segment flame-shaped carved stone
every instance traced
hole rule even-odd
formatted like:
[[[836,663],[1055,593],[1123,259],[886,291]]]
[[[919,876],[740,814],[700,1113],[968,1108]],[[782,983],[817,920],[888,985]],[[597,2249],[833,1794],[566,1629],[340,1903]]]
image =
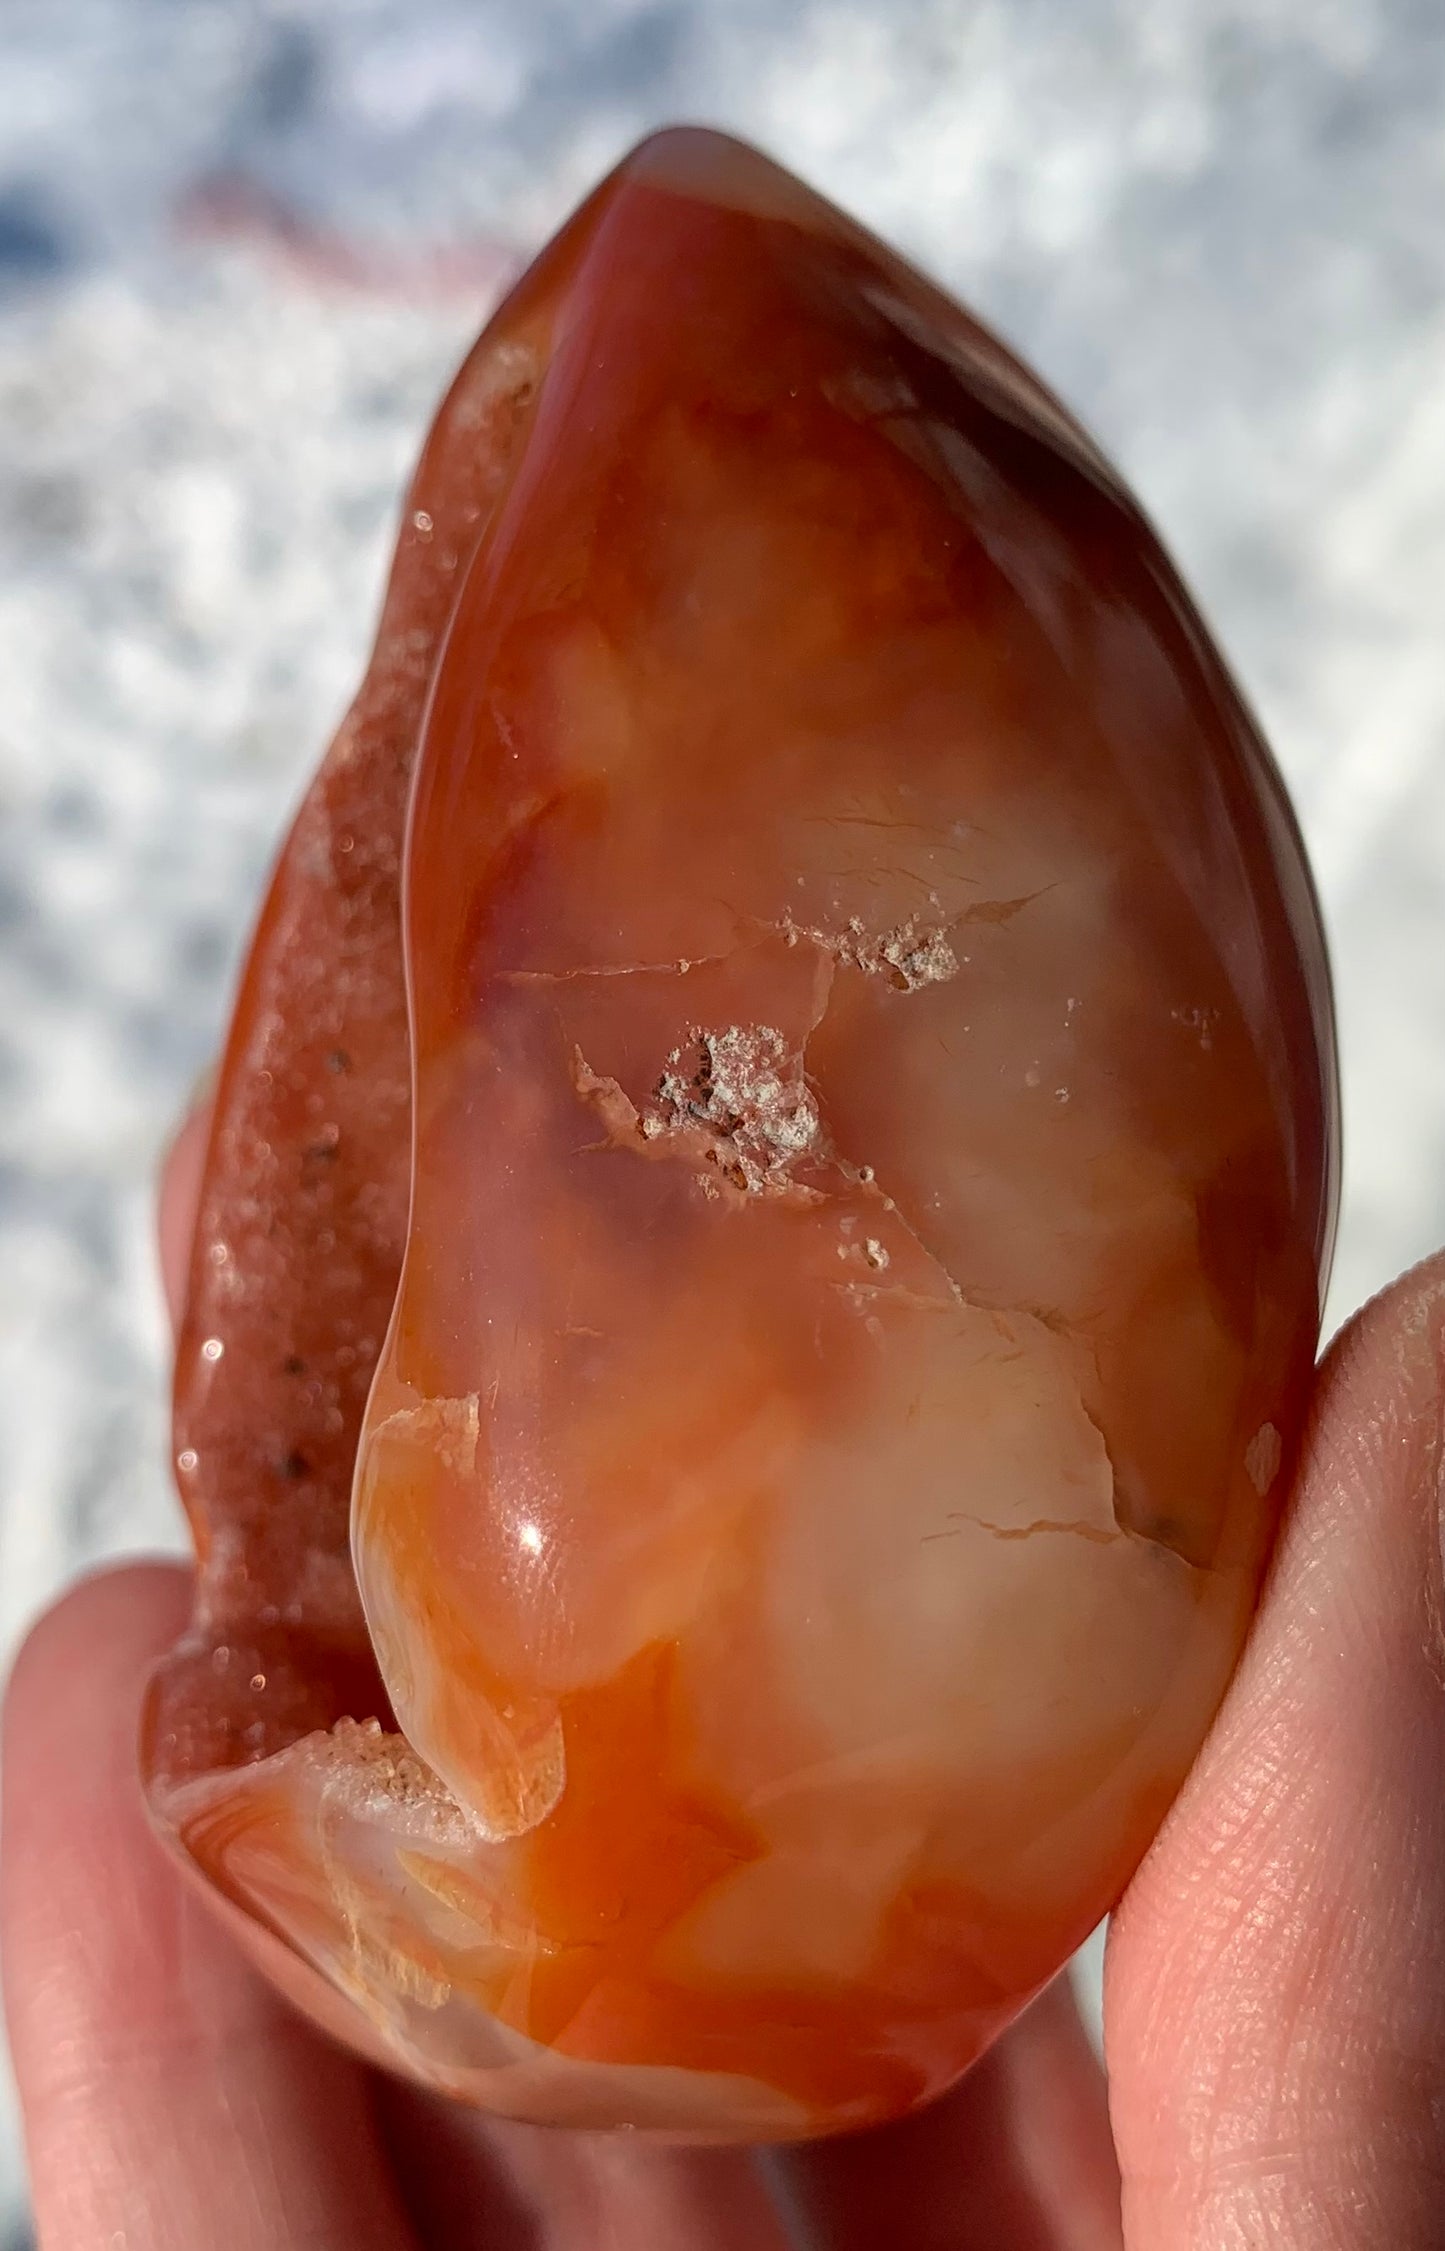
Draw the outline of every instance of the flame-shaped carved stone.
[[[907,267],[760,157],[707,133],[648,142],[592,198],[510,295],[443,404],[412,489],[372,671],[298,819],[262,915],[223,1065],[177,1377],[177,1467],[201,1556],[195,1627],[153,1684],[143,1757],[155,1817],[313,2014],[438,2087],[529,2118],[742,2136],[805,2135],[906,2111],[964,2069],[1118,1895],[1191,1761],[1244,1635],[1297,1433],[1332,1207],[1333,1067],[1324,950],[1295,830],[1268,758],[1149,528],[1084,434],[1002,347]]]

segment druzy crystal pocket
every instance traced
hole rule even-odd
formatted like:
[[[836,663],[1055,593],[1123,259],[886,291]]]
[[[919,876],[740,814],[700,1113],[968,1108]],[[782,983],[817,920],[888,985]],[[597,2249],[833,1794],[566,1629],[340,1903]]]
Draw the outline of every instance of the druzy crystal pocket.
[[[720,2136],[803,2136],[907,2111],[962,2071],[1117,1897],[1189,1765],[1238,1654],[1279,1508],[1314,1350],[1332,1196],[1333,1072],[1324,950],[1297,836],[1269,759],[1153,535],[1088,438],[995,341],[903,264],[763,159],[710,135],[653,140],[601,187],[508,297],[444,401],[416,474],[371,671],[300,815],[262,914],[221,1073],[177,1377],[177,1468],[201,1556],[195,1626],[153,1684],[143,1758],[156,1819],[312,2012],[427,2082],[516,2116]]]

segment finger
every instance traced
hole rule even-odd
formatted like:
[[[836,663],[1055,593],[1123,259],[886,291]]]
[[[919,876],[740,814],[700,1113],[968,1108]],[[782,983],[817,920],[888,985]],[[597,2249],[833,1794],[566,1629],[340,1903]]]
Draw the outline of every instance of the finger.
[[[1435,2251],[1445,2233],[1445,1648],[1441,1553],[1442,1364],[1445,1359],[1445,1256],[1407,1276],[1353,1322],[1323,1363],[1298,1493],[1245,1660],[1190,1783],[1126,1899],[1113,1933],[1106,1977],[1106,2020],[1129,2244],[1141,2251],[1223,2251],[1265,2242],[1281,2251]]]
[[[1103,2077],[1066,1980],[1058,1980],[951,2094],[910,2120],[831,2143],[818,2144],[776,2160],[779,2174],[790,2184],[801,2235],[812,2251],[1119,2251],[1119,2179],[1109,2132]]]
[[[148,1565],[112,1573],[78,1587],[37,1628],[19,1659],[6,1701],[0,1915],[6,2005],[24,2119],[39,2237],[46,2251],[307,2251],[394,2251],[413,2244],[375,2140],[367,2073],[316,2036],[250,1969],[162,1854],[146,1826],[134,1767],[138,1698],[147,1667],[184,1625],[190,1596],[184,1572]]]
[[[210,1096],[203,1092],[186,1113],[164,1154],[161,1167],[157,1217],[158,1244],[164,1294],[173,1329],[178,1327],[184,1308],[188,1272],[212,1117]]]
[[[626,2135],[551,2130],[489,2118],[391,2081],[379,2090],[389,2143],[425,2240],[453,2251],[500,2251],[525,2244],[532,2251],[793,2251],[795,2240],[784,2224],[756,2156],[747,2151],[662,2148]]]

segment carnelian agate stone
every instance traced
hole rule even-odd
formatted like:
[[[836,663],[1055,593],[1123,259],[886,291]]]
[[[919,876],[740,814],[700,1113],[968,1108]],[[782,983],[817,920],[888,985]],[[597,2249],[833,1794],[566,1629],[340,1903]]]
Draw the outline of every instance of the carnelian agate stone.
[[[1112,1904],[1209,1725],[1247,1625],[1301,1417],[1332,1198],[1333,1078],[1324,949],[1298,840],[1272,766],[1156,541],[1090,441],[1000,346],[912,271],[762,158],[708,133],[651,140],[596,193],[514,290],[462,369],[420,461],[370,676],[301,813],[265,906],[221,1073],[178,1370],[176,1459],[201,1558],[195,1625],[153,1683],[143,1757],[155,1817],[313,2014],[433,2085],[518,2117],[719,2137],[805,2136],[906,2112],[960,2074]]]

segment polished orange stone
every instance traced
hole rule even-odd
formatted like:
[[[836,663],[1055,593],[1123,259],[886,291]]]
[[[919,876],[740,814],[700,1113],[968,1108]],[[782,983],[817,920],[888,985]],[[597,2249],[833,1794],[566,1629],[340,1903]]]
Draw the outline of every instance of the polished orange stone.
[[[709,134],[648,142],[600,188],[516,288],[465,363],[423,451],[369,678],[300,815],[263,911],[222,1069],[177,1378],[176,1461],[201,1560],[195,1626],[153,1683],[143,1761],[156,1820],[312,2013],[432,2084],[521,2117],[723,2136],[807,2135],[906,2112],[962,2072],[1118,1896],[1187,1769],[1241,1646],[1296,1442],[1332,1212],[1335,1094],[1325,954],[1297,834],[1270,761],[1153,534],[1083,432],[995,340],[878,244],[760,157]]]

